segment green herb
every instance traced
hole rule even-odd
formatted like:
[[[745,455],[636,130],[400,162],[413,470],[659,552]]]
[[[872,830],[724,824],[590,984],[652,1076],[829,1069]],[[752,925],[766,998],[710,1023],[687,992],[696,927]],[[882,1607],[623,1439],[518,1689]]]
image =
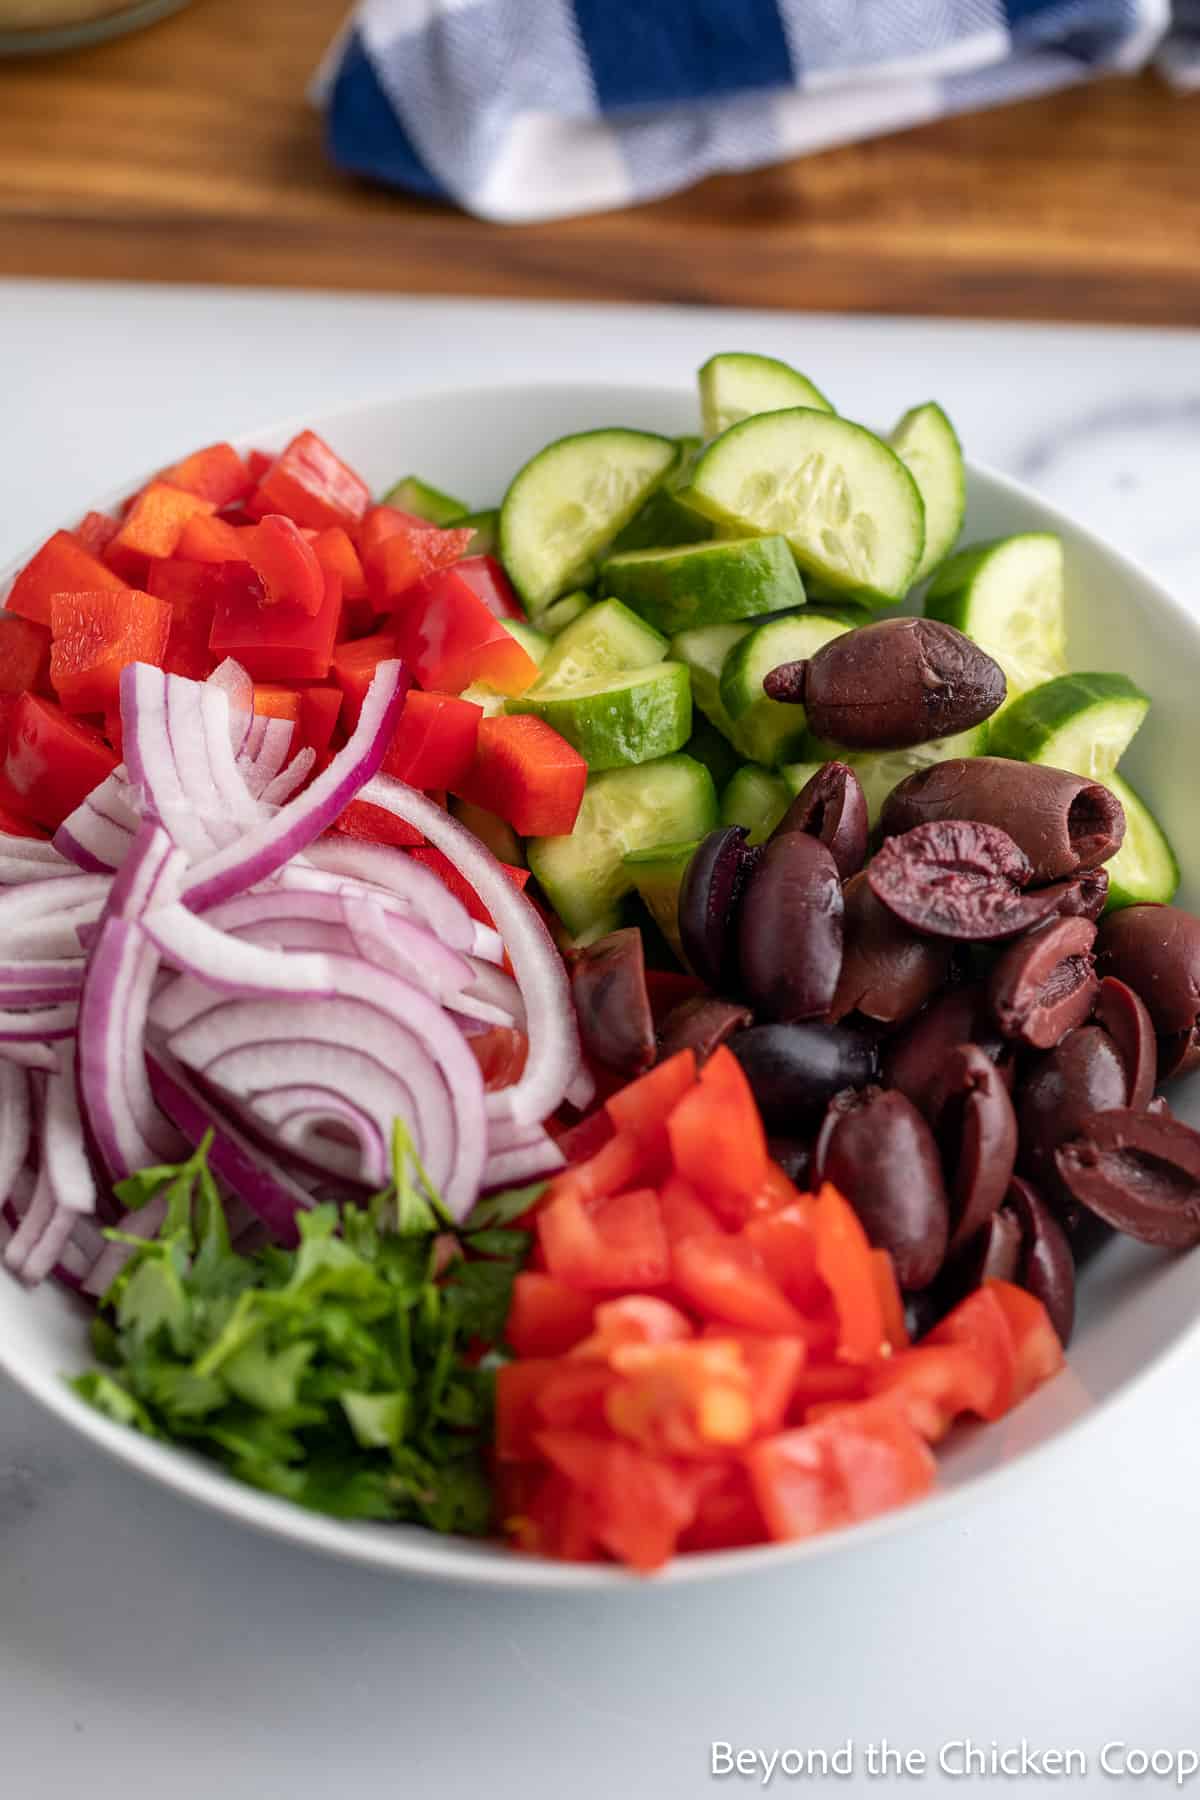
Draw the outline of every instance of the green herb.
[[[132,1254],[102,1300],[92,1333],[99,1368],[76,1379],[76,1390],[104,1413],[149,1435],[188,1444],[256,1486],[322,1512],[350,1518],[419,1522],[442,1531],[482,1534],[490,1527],[491,1500],[484,1456],[491,1436],[494,1377],[514,1280],[528,1249],[529,1235],[511,1226],[540,1194],[540,1186],[488,1197],[461,1227],[449,1221],[401,1123],[393,1136],[393,1182],[363,1207],[319,1206],[298,1217],[299,1245],[242,1254],[232,1248],[221,1196],[207,1164],[208,1138],[185,1164],[147,1169],[118,1187],[126,1207],[165,1197],[165,1218],[153,1239],[110,1232]]]

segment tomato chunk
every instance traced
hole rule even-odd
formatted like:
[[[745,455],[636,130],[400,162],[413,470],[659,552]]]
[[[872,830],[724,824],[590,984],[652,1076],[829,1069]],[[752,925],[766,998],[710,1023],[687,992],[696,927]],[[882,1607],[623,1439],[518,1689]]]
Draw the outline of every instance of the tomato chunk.
[[[780,1541],[801,1538],[886,1511],[920,1497],[932,1484],[936,1468],[928,1447],[902,1417],[879,1413],[852,1417],[853,1408],[837,1417],[762,1440],[748,1448],[745,1458],[761,1511],[771,1536]]]
[[[521,835],[544,836],[569,834],[574,829],[588,774],[588,763],[550,724],[532,715],[484,718],[478,727],[478,746],[474,763],[453,791],[511,823]]]
[[[4,604],[8,611],[47,627],[50,623],[50,604],[53,594],[66,591],[122,590],[126,585],[121,578],[83,547],[71,533],[59,530],[46,542],[17,576]]]
[[[695,1053],[688,1048],[659,1063],[645,1075],[625,1086],[605,1101],[605,1109],[617,1130],[652,1145],[666,1144],[666,1120],[679,1101],[694,1085],[696,1078]]]
[[[755,1414],[750,1368],[736,1339],[707,1339],[626,1345],[614,1351],[609,1360],[622,1379],[609,1390],[605,1403],[605,1418],[616,1433],[650,1451],[683,1458],[706,1457],[744,1445],[754,1432]]]
[[[456,693],[478,680],[507,695],[520,694],[537,679],[537,664],[489,610],[468,582],[462,580],[455,567],[430,576],[409,592],[392,620],[403,654],[422,687]]]
[[[162,471],[159,479],[177,488],[213,502],[218,507],[223,507],[243,498],[250,492],[254,484],[248,466],[230,443],[220,442],[198,450]]]
[[[985,1402],[976,1408],[984,1419],[993,1420],[1003,1415],[1014,1402],[1017,1392],[1017,1361],[1016,1348],[1006,1309],[996,1290],[1003,1284],[988,1283],[961,1302],[922,1341],[922,1345],[958,1344],[971,1352],[989,1377],[990,1389]]]
[[[421,789],[448,789],[459,792],[459,785],[474,761],[483,713],[481,707],[457,697],[414,689],[409,693],[382,765],[383,772]]]
[[[353,529],[363,517],[370,502],[370,491],[358,475],[315,432],[304,430],[292,440],[261,477],[247,507],[258,518],[270,512],[282,513],[296,524],[320,530],[333,525]]]
[[[697,1475],[666,1458],[651,1456],[626,1444],[566,1431],[545,1431],[537,1435],[538,1449],[581,1495],[590,1532],[613,1556],[646,1573],[663,1565],[673,1553],[679,1537],[696,1516],[698,1500]]]
[[[666,1122],[675,1168],[701,1192],[725,1222],[737,1226],[748,1216],[754,1199],[766,1180],[769,1164],[764,1127],[744,1072],[728,1048],[722,1045],[700,1069],[698,1082],[675,1106]]]
[[[116,756],[96,731],[69,716],[55,703],[27,693],[18,698],[11,717],[4,773],[24,812],[49,830],[54,830],[118,764]]]
[[[136,498],[120,529],[105,549],[105,560],[110,568],[132,581],[144,580],[149,561],[170,557],[176,553],[187,521],[195,516],[215,512],[214,502],[172,487],[161,479],[148,484]]]
[[[165,600],[134,589],[115,591],[105,589],[93,592],[56,594],[51,601],[51,632],[50,677],[61,704],[67,712],[88,713],[119,711],[119,683],[122,669],[131,662],[142,662],[161,666],[166,651],[171,623],[171,607]]]
[[[756,1248],[772,1278],[793,1304],[810,1313],[821,1308],[827,1291],[817,1268],[817,1245],[810,1206],[797,1199],[791,1205],[770,1213],[750,1218],[742,1235]]]
[[[0,692],[18,693],[37,688],[45,681],[49,669],[50,633],[46,628],[16,614],[0,613]]]
[[[528,1270],[518,1274],[514,1280],[512,1301],[505,1331],[506,1340],[516,1355],[523,1358],[556,1357],[570,1350],[588,1336],[592,1328],[594,1305],[591,1297],[549,1274]]]
[[[817,1269],[831,1292],[838,1319],[840,1355],[848,1362],[870,1363],[880,1356],[885,1340],[885,1323],[871,1258],[870,1246],[857,1215],[838,1191],[826,1182],[814,1201],[812,1215],[817,1248]]]
[[[1007,1282],[989,1280],[985,1285],[1002,1309],[1012,1335],[1015,1357],[1014,1384],[1014,1404],[1024,1398],[1043,1382],[1058,1372],[1064,1365],[1063,1346],[1042,1302],[1022,1288]]]
[[[330,670],[341,607],[341,598],[336,576],[325,575],[325,593],[320,610],[314,616],[293,605],[278,605],[265,608],[260,605],[261,586],[250,570],[228,565],[218,593],[209,647],[217,661],[229,655],[241,663],[255,681],[285,684],[303,680],[323,680]]]
[[[804,1335],[805,1319],[773,1280],[756,1248],[743,1236],[724,1235],[683,1238],[671,1247],[671,1277],[674,1288],[694,1307],[706,1317],[749,1330],[785,1336]]]
[[[656,1192],[649,1188],[602,1196],[586,1203],[575,1190],[558,1190],[537,1215],[538,1238],[550,1273],[584,1290],[653,1288],[665,1284],[671,1272],[671,1258]]]

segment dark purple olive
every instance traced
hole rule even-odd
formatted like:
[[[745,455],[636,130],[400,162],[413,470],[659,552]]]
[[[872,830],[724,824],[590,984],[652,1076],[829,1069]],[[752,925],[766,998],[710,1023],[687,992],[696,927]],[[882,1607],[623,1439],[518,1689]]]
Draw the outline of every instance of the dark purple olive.
[[[698,995],[683,1002],[666,1015],[658,1034],[659,1055],[665,1059],[688,1047],[693,1050],[699,1063],[703,1063],[721,1045],[738,1032],[753,1024],[753,1015],[746,1007],[709,995]]]
[[[1091,1016],[1099,985],[1090,955],[1097,929],[1091,921],[1078,917],[1055,918],[1023,937],[1003,951],[993,969],[989,983],[989,998],[1000,1033],[1036,1049],[1049,1049]]]
[[[683,951],[695,975],[718,992],[728,984],[734,965],[737,915],[746,884],[761,852],[746,843],[747,831],[743,826],[731,826],[711,832],[700,843],[690,861],[681,884],[678,903],[678,924]]]
[[[1107,903],[1110,882],[1109,871],[1103,867],[1082,870],[1063,884],[1062,895],[1057,909],[1059,916],[1085,918],[1094,922],[1099,920]]]
[[[745,1072],[768,1130],[799,1136],[809,1124],[815,1125],[833,1096],[844,1089],[862,1087],[875,1078],[875,1050],[870,1038],[847,1028],[810,1023],[763,1024],[735,1034],[728,1045]]]
[[[1073,1198],[1116,1229],[1147,1244],[1174,1249],[1188,1249],[1200,1243],[1200,1134],[1176,1118],[1119,1108],[1084,1119],[1079,1134],[1056,1151],[1057,1172]]]
[[[977,644],[949,624],[920,617],[884,620],[852,630],[824,645],[810,660],[783,665],[766,676],[763,690],[775,700],[803,702],[808,724],[817,736],[854,749],[876,750],[910,747],[970,729],[990,717],[1006,699],[1004,671]]]
[[[1125,1064],[1114,1040],[1098,1025],[1085,1025],[1067,1034],[1057,1047],[1035,1060],[1018,1091],[1017,1106],[1022,1168],[1048,1194],[1057,1194],[1054,1155],[1059,1146],[1079,1134],[1083,1121],[1094,1113],[1125,1106],[1128,1088]]]
[[[948,1209],[937,1146],[925,1120],[901,1093],[870,1087],[832,1106],[833,1125],[818,1146],[817,1179],[830,1181],[852,1204],[872,1244],[891,1253],[898,1281],[904,1289],[918,1290],[930,1284],[941,1267],[947,1246]]]
[[[790,1137],[773,1136],[768,1138],[768,1154],[801,1192],[806,1192],[809,1186],[812,1163],[812,1147],[806,1140]]]
[[[1011,1212],[1001,1209],[996,1212],[955,1255],[946,1262],[935,1284],[939,1317],[944,1315],[988,1279],[1011,1281],[1016,1279],[1021,1255],[1022,1235],[1020,1224]]]
[[[926,824],[887,839],[868,865],[867,876],[875,896],[900,919],[918,932],[965,942],[987,942],[1017,936],[1055,913],[1062,895],[1057,889],[1025,892],[1031,872],[1027,858],[1004,829],[988,824],[947,820]]]
[[[858,776],[846,763],[832,761],[824,764],[796,795],[773,833],[777,837],[796,830],[815,837],[829,849],[842,880],[846,881],[860,870],[866,858],[869,830],[868,808]]]
[[[843,894],[835,863],[829,850],[817,839],[798,832],[769,840],[745,888],[738,924],[738,955],[742,989],[757,1013],[772,1021],[796,1021],[825,1018],[830,1008],[841,968],[843,931]]]
[[[657,1046],[647,989],[641,933],[635,926],[610,933],[579,952],[572,963],[572,993],[584,1048],[591,1057],[631,1077],[646,1072],[656,1060]]]
[[[1188,1030],[1164,1036],[1158,1040],[1157,1053],[1157,1070],[1158,1078],[1165,1081],[1190,1072],[1200,1065],[1200,1021]]]
[[[1069,1343],[1073,1329],[1075,1305],[1075,1265],[1069,1241],[1061,1224],[1035,1189],[1020,1177],[1014,1176],[1006,1196],[1005,1209],[998,1217],[1013,1216],[1019,1222],[1022,1242],[1016,1278],[1021,1285],[1042,1302],[1064,1347]]]
[[[879,822],[886,837],[906,832],[919,825],[940,820],[970,820],[1003,828],[1017,843],[1032,865],[1033,885],[1054,882],[1109,860],[1122,844],[1125,826],[1123,810],[1115,796],[1098,784],[1057,769],[993,756],[937,762],[917,771],[900,783],[885,802]]]
[[[1017,1150],[1017,1123],[1007,1085],[996,1067],[979,1046],[965,1043],[953,1050],[943,1066],[930,1099],[930,1122],[941,1151],[952,1205],[951,1253],[962,1247],[986,1224],[1003,1200],[1014,1166]]]
[[[877,900],[863,871],[847,882],[844,891],[844,939],[841,972],[829,1013],[835,1021],[853,1010],[880,1023],[897,1024],[911,1018],[947,981],[954,952],[949,941],[930,938],[912,930]]]
[[[1156,1032],[1164,1037],[1191,1031],[1200,1016],[1200,918],[1174,906],[1142,904],[1120,909],[1102,921],[1096,945],[1097,967],[1102,976],[1114,975],[1134,990],[1146,1004]]]
[[[1157,1047],[1149,1012],[1139,995],[1125,983],[1109,975],[1099,985],[1095,1009],[1096,1018],[1113,1039],[1125,1066],[1128,1086],[1126,1104],[1132,1110],[1143,1111],[1151,1104],[1157,1069]]]
[[[1005,1048],[990,1016],[985,990],[979,983],[958,988],[951,988],[937,998],[900,1034],[885,1046],[882,1056],[883,1086],[900,1090],[922,1111],[927,1113],[930,1097],[945,1062],[960,1043],[977,1042],[994,1062],[999,1060]]]

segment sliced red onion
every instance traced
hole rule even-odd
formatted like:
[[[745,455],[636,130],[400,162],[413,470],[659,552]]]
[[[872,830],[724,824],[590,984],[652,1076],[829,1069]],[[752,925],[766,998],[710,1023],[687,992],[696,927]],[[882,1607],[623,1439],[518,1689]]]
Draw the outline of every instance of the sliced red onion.
[[[73,1037],[76,1027],[78,1007],[73,1001],[59,1005],[13,1012],[0,1011],[0,1044],[50,1043]]]
[[[78,869],[50,844],[45,844],[45,848],[51,851],[52,860],[10,854],[9,845],[30,841],[0,835],[0,887],[10,888],[76,874]]]
[[[538,1140],[504,1150],[497,1151],[490,1155],[485,1168],[482,1187],[485,1191],[550,1176],[565,1166],[565,1158],[551,1138],[543,1132]]]
[[[81,988],[85,964],[82,957],[51,959],[42,963],[18,961],[0,963],[0,1006],[46,1006],[76,998]]]
[[[26,1162],[32,1140],[33,1114],[29,1077],[22,1069],[6,1061],[0,1061],[0,1203],[8,1198],[19,1172]]]
[[[445,945],[431,930],[402,918],[390,917],[378,898],[346,892],[339,899],[355,950],[364,960],[386,968],[444,999],[462,995],[471,986],[472,970],[469,961]]]
[[[38,1173],[30,1203],[13,1235],[5,1247],[4,1254],[5,1264],[18,1275],[23,1275],[28,1260],[54,1219],[55,1201],[47,1173],[44,1167]]]
[[[85,1279],[105,1249],[105,1241],[101,1229],[94,1221],[82,1215],[74,1215],[70,1236],[60,1251],[59,1260],[52,1271],[62,1282],[82,1293]]]
[[[6,859],[40,866],[42,874],[47,877],[57,874],[69,875],[75,872],[49,839],[4,835],[0,836],[0,846]]]
[[[55,835],[54,845],[70,862],[91,873],[105,873],[119,868],[127,855],[140,821],[140,813],[135,794],[128,780],[125,765],[121,765],[98,786],[64,822]]]
[[[148,820],[139,830],[126,859],[115,879],[107,885],[105,916],[123,919],[138,919],[151,907],[176,898],[187,865],[185,855],[174,846],[166,831]]]
[[[88,1272],[82,1284],[84,1293],[98,1298],[104,1294],[132,1254],[132,1247],[119,1243],[107,1243]],[[156,1236],[166,1216],[166,1196],[162,1192],[152,1198],[144,1207],[126,1212],[117,1220],[114,1230],[148,1240]]]
[[[47,1072],[57,1070],[59,1066],[58,1057],[54,1048],[49,1043],[12,1041],[0,1045],[0,1060],[20,1066],[31,1071]]]
[[[5,943],[10,930],[19,928],[30,921],[43,919],[49,913],[66,916],[94,903],[102,904],[107,897],[110,882],[107,876],[72,873],[54,879],[48,887],[40,889],[33,884],[27,884],[0,894],[0,944]]]
[[[142,923],[146,934],[169,961],[219,994],[259,997],[267,994],[289,999],[330,996],[337,993],[336,974],[326,956],[298,954],[252,944],[220,930],[180,903],[155,909]]]
[[[290,721],[271,717],[263,717],[261,732],[255,732],[242,755],[238,759],[238,768],[247,789],[255,798],[261,797],[265,789],[282,770],[287,759],[294,734],[294,726]],[[253,752],[249,748],[251,741],[254,745]]]
[[[131,780],[141,790],[145,811],[160,822],[174,843],[197,861],[211,854],[215,843],[204,819],[193,804],[192,794],[202,791],[209,775],[197,695],[200,684],[173,679],[152,665],[134,663],[123,669],[120,681],[122,723],[127,766]]]
[[[228,700],[230,745],[235,757],[242,753],[251,730],[254,717],[254,693],[253,682],[244,667],[234,659],[226,657],[208,677],[206,685],[223,690]]]
[[[229,701],[222,690],[206,686],[199,689],[198,708],[209,770],[209,786],[204,800],[210,809],[206,819],[210,821],[212,805],[216,805],[223,828],[219,836],[226,841],[231,841],[262,819],[261,805],[249,791],[236,763],[230,740],[230,722]],[[216,835],[209,821],[210,834]]]
[[[300,749],[290,762],[263,789],[260,797],[262,805],[282,805],[301,787],[310,774],[316,763],[316,752],[310,745]]]
[[[77,1097],[73,1054],[67,1050],[62,1057],[62,1072],[48,1075],[42,1121],[41,1148],[43,1164],[47,1169],[56,1204],[76,1214],[89,1214],[95,1211],[97,1198],[96,1183],[87,1153]]]
[[[474,953],[476,945],[475,923],[462,905],[434,872],[399,851],[385,847],[353,843],[335,836],[323,838],[309,848],[308,857],[280,872],[280,887],[287,891],[382,898],[389,915],[410,916],[428,925],[449,949]],[[380,850],[380,857],[362,858],[357,852]],[[372,872],[359,874],[360,866]]]
[[[280,1142],[312,1164],[373,1189],[383,1188],[390,1179],[390,1147],[380,1131],[376,1121],[348,1100],[326,1088],[299,1086],[256,1096],[253,1107],[258,1118],[271,1127]],[[322,1137],[322,1132],[333,1124],[340,1124],[354,1141],[355,1148]]]

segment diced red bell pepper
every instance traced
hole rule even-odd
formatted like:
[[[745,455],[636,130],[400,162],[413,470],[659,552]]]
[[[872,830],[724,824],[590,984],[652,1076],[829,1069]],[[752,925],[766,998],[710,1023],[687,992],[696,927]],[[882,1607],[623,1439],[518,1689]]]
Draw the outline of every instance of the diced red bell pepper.
[[[444,885],[461,901],[472,918],[483,924],[494,927],[494,920],[474,890],[442,852],[431,845],[422,845],[410,851],[411,855],[438,874]],[[517,890],[523,890],[530,879],[529,869],[502,864],[503,873]]]
[[[294,606],[261,607],[261,585],[250,569],[227,564],[218,598],[209,646],[218,661],[227,656],[235,657],[256,681],[285,684],[308,680],[323,681],[329,672],[341,606],[340,591],[336,576],[325,575],[325,595],[320,610],[313,616]]]
[[[247,558],[263,585],[263,607],[283,605],[313,616],[319,612],[324,602],[328,572],[318,559],[314,549],[291,520],[280,515],[270,514],[242,534]]]
[[[298,434],[263,474],[247,505],[253,516],[261,517],[272,512],[284,514],[296,524],[320,530],[330,526],[356,527],[370,504],[370,493],[365,483],[317,434],[306,430]]]
[[[550,1273],[569,1284],[586,1290],[654,1288],[665,1284],[671,1273],[671,1257],[656,1192],[649,1188],[604,1196],[586,1205],[577,1192],[555,1188],[554,1195],[537,1214],[538,1237]]]
[[[445,569],[462,557],[474,533],[470,527],[441,529],[386,505],[372,507],[363,521],[357,541],[370,594],[380,610],[404,601],[425,578]]]
[[[342,690],[334,685],[313,685],[300,690],[299,747],[311,747],[320,759],[329,748],[337,725],[343,699]]]
[[[161,666],[168,644],[172,609],[167,601],[136,589],[56,594],[51,601],[51,681],[65,711],[76,713],[104,713],[119,710],[119,685],[121,672],[129,663],[142,662]]]
[[[382,771],[419,789],[447,789],[461,793],[460,784],[474,761],[483,715],[481,707],[457,697],[414,689],[408,695],[382,765]]]
[[[42,687],[49,669],[50,633],[46,628],[18,615],[0,612],[0,691],[16,694]]]
[[[214,660],[209,645],[217,597],[226,585],[222,572],[208,565],[173,558],[151,564],[147,580],[147,591],[170,604],[170,629],[162,667],[169,673],[201,681],[212,671]]]
[[[330,676],[343,692],[343,721],[348,732],[354,729],[377,666],[380,662],[394,659],[398,653],[397,639],[389,632],[380,632],[370,636],[336,644],[331,659]]]
[[[120,528],[120,522],[104,512],[89,511],[75,528],[73,534],[90,554],[99,557]]]
[[[416,828],[392,813],[369,802],[353,798],[334,823],[333,830],[360,841],[387,845],[406,849],[424,845],[424,835]]]
[[[107,546],[104,555],[107,565],[130,581],[144,580],[149,561],[176,555],[187,520],[199,515],[211,515],[215,510],[214,503],[156,480],[148,484],[136,498],[120,529]]]
[[[499,561],[488,554],[461,558],[455,564],[456,572],[476,593],[495,617],[523,620],[526,614]]]
[[[301,700],[298,690],[278,685],[255,683],[253,691],[253,712],[261,716],[287,720],[298,726],[301,714]]]
[[[332,527],[311,534],[312,549],[323,567],[341,578],[344,603],[351,603],[364,599],[368,592],[366,578],[358,552],[348,533],[341,527]]]
[[[736,1226],[749,1216],[755,1198],[767,1178],[769,1163],[764,1128],[750,1088],[739,1063],[725,1045],[710,1056],[700,1071],[697,1084],[679,1101],[666,1123],[676,1169],[700,1191],[726,1223]]]
[[[245,460],[248,474],[256,489],[276,461],[275,455],[259,449],[252,449],[247,452]]]
[[[254,485],[248,465],[230,443],[220,442],[198,450],[162,471],[159,479],[177,488],[213,502],[218,507],[225,507],[249,494]]]
[[[47,834],[34,823],[0,806],[0,834],[7,836],[32,838],[42,840]]]
[[[181,534],[176,554],[187,561],[214,564],[248,562],[248,534],[251,527],[236,525],[218,516],[197,515],[187,521]]]
[[[116,756],[96,731],[72,718],[52,702],[27,693],[18,699],[10,720],[8,747],[4,766],[7,782],[18,797],[20,808],[49,830],[54,830],[118,764]]]
[[[472,588],[453,567],[431,576],[410,592],[392,620],[404,656],[422,687],[456,693],[478,680],[503,693],[511,696],[523,692],[538,676],[537,664],[490,611]]]
[[[59,530],[46,542],[17,576],[5,603],[8,611],[47,627],[50,623],[50,600],[55,593],[69,591],[122,590],[125,585],[121,578],[85,549],[71,533]]]
[[[587,780],[588,766],[585,758],[545,721],[532,715],[485,717],[479,725],[477,751],[473,765],[457,786],[447,783],[457,794],[508,821],[521,835],[538,836],[566,835],[573,831]]]
[[[518,1357],[555,1357],[571,1349],[587,1336],[592,1328],[594,1305],[591,1297],[548,1274],[530,1270],[516,1275],[505,1331],[506,1341]]]
[[[885,1323],[871,1260],[871,1247],[859,1219],[843,1196],[826,1182],[812,1202],[813,1227],[816,1240],[818,1271],[831,1293],[838,1319],[840,1356],[848,1362],[870,1363],[881,1356],[885,1342]]]

